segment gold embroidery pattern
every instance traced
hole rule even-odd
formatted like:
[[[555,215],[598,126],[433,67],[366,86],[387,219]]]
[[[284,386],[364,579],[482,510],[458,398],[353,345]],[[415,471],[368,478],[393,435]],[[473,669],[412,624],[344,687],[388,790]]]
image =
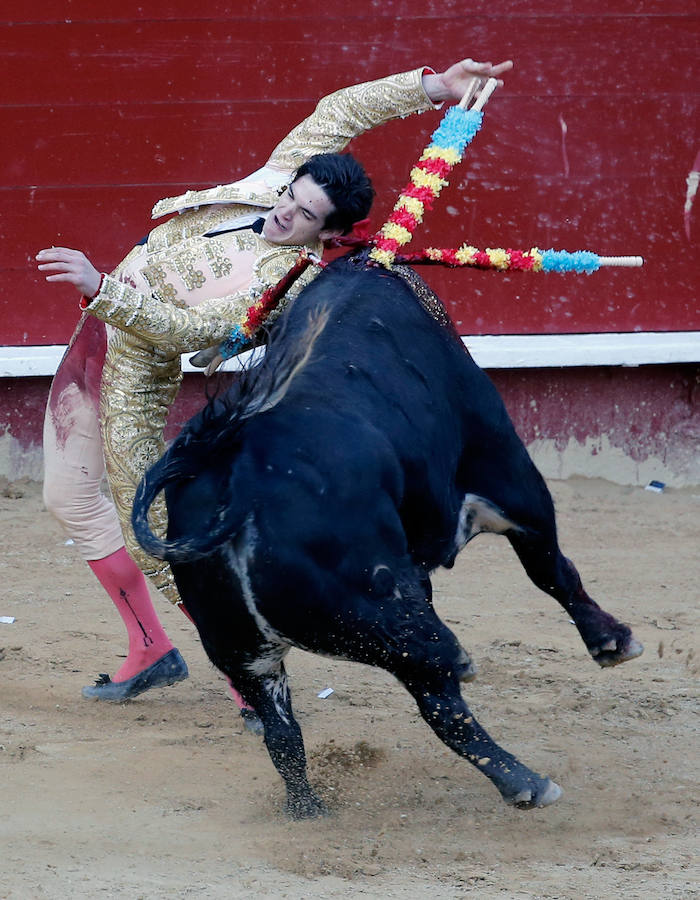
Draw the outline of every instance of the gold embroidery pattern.
[[[141,294],[135,289],[107,275],[103,282],[102,291],[90,303],[87,311],[110,324],[129,333],[139,340],[159,348],[162,353],[172,356],[185,352],[192,352],[209,347],[224,340],[232,328],[243,321],[251,300],[247,292],[206,300],[193,307],[181,307],[161,301],[156,290],[152,295]]]
[[[182,280],[186,288],[191,291],[203,286],[206,279],[201,269],[195,267],[199,264],[199,257],[194,248],[186,247],[171,256],[171,260],[173,267]]]
[[[269,313],[264,324],[263,328],[267,330],[281,315],[293,300],[298,296],[300,292],[318,276],[322,270],[315,265],[311,265],[305,271],[289,289],[279,303],[276,308]],[[258,339],[257,343],[263,343],[264,338],[261,334]]]
[[[260,256],[254,265],[254,277],[256,281],[263,285],[263,289],[276,284],[281,278],[287,274],[298,258],[302,246],[279,246]],[[317,252],[319,247],[310,248]]]
[[[145,553],[136,540],[131,527],[131,513],[136,487],[148,468],[159,459],[165,449],[162,436],[169,408],[174,401],[182,378],[179,357],[169,359],[154,352],[154,348],[122,332],[116,332],[110,342],[103,369],[100,414],[106,467],[111,491],[124,536],[127,549],[138,565],[171,602],[177,603],[179,598],[169,566]],[[151,523],[158,534],[165,535],[167,524],[167,512],[162,496],[155,502],[150,514]]]
[[[166,271],[162,264],[155,263],[144,267],[141,273],[150,286],[158,295],[162,300],[176,303],[178,302],[177,293],[174,285],[166,281]]]
[[[211,238],[204,237],[198,233],[182,239],[178,248],[174,243],[165,244],[158,250],[149,251],[147,255],[147,264],[142,268],[141,273],[151,288],[157,290],[162,299],[182,308],[186,307],[184,300],[180,298],[174,285],[167,281],[168,270],[176,271],[190,291],[204,276],[200,266],[208,267],[215,278],[223,278],[231,272],[232,264],[229,257],[239,251],[248,250],[259,252],[262,246],[266,249],[271,246],[248,228]],[[206,222],[201,225],[206,228],[212,223]],[[225,218],[230,218],[230,211]]]
[[[166,281],[166,274],[163,265],[158,263],[154,263],[144,267],[142,270],[142,274],[152,288],[165,286]]]
[[[232,270],[232,261],[227,257],[224,245],[220,239],[208,238],[204,246],[204,252],[211,271],[215,278],[221,278],[227,276]]]
[[[226,252],[226,247],[220,239],[197,237],[177,253],[159,254],[150,254],[150,262],[140,271],[151,288],[158,294],[161,299],[182,307],[184,303],[178,298],[176,289],[173,284],[167,281],[167,266],[172,267],[180,277],[188,290],[193,290],[202,286],[206,279],[200,266],[205,262],[215,278],[223,278],[232,271],[232,263]],[[234,242],[240,250],[248,242],[244,239]]]
[[[156,203],[152,211],[152,218],[157,218],[180,210],[220,203],[231,204],[235,203],[264,208],[271,208],[275,204],[278,197],[278,190],[256,189],[249,183],[243,184],[233,183],[197,191],[191,190],[182,195],[163,199]]]
[[[147,243],[149,253],[161,251],[187,240],[192,237],[202,235],[217,228],[223,223],[242,215],[248,215],[257,211],[249,206],[238,204],[228,204],[223,206],[212,206],[199,209],[189,209],[157,226],[150,232]]]

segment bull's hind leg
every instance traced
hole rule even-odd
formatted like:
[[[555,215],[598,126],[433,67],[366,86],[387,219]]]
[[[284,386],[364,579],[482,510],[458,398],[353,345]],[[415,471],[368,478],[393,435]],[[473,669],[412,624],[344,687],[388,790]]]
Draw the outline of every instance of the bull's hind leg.
[[[245,699],[255,708],[264,725],[264,741],[274,766],[284,781],[287,793],[287,811],[292,819],[313,818],[327,813],[327,809],[308,783],[305,751],[300,727],[294,717],[284,664],[280,663],[276,669],[259,677],[237,672],[235,676]]]
[[[344,610],[343,625],[348,630],[344,638],[345,655],[352,659],[382,667],[396,676],[413,696],[424,719],[440,739],[456,753],[470,762],[491,780],[507,803],[523,809],[546,806],[555,801],[561,793],[560,788],[548,778],[538,775],[493,741],[472,715],[460,693],[460,681],[470,679],[469,661],[455,635],[439,618],[425,596],[423,580],[419,572],[409,573],[399,564],[394,571],[387,566],[374,577],[375,602]]]
[[[493,783],[506,803],[524,810],[548,806],[556,801],[561,794],[561,788],[549,778],[535,773],[495,742],[475,719],[460,694],[458,683],[451,680],[440,685],[430,683],[431,679],[410,678],[403,683],[415,698],[422,716],[438,737],[452,750],[469,761]]]
[[[395,674],[413,696],[424,719],[439,738],[453,751],[470,762],[491,781],[508,804],[524,809],[548,806],[560,796],[562,790],[549,778],[535,773],[496,743],[475,719],[460,693],[460,679],[464,666],[464,654],[455,636],[424,601],[410,600],[411,588],[404,583],[392,609],[393,617],[385,607],[383,614],[382,633],[385,642],[383,658],[378,657],[376,662]],[[368,640],[376,639],[376,625],[369,624]]]

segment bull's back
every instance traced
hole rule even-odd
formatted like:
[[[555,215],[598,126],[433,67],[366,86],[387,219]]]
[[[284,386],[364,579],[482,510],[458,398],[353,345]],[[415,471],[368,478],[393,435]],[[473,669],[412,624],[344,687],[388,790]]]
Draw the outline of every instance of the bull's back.
[[[329,318],[315,344],[308,362],[295,378],[277,414],[288,417],[286,433],[298,445],[306,441],[317,466],[324,467],[333,490],[367,507],[374,496],[357,473],[376,470],[376,460],[384,454],[384,470],[391,468],[388,459],[401,474],[401,486],[396,500],[411,547],[432,567],[451,555],[456,523],[465,493],[461,473],[464,459],[495,441],[487,432],[505,434],[511,426],[501,402],[489,380],[475,364],[457,337],[427,313],[403,279],[380,270],[354,271],[341,263],[335,271],[331,268],[302,293],[288,312],[280,342],[301,341],[310,319],[325,309]],[[270,363],[275,365],[276,341],[273,335]]]
[[[329,310],[329,321],[320,335],[309,362],[295,386],[306,402],[324,404],[354,412],[386,433],[400,453],[412,453],[415,459],[430,457],[439,468],[439,458],[445,447],[461,452],[467,447],[474,451],[497,444],[508,446],[507,455],[512,455],[519,442],[502,401],[489,377],[477,366],[454,331],[442,325],[426,311],[404,279],[378,268],[354,270],[351,261],[337,260],[301,294],[287,312],[289,333],[300,339],[309,320],[321,309]]]
[[[358,270],[347,260],[338,260],[300,294],[274,328],[264,364],[249,376],[252,397],[260,384],[273,383],[281,369],[290,371],[283,391],[276,390],[242,415],[238,387],[231,392],[231,403],[213,416],[227,435],[231,418],[236,437],[218,442],[199,476],[206,481],[207,508],[201,516],[220,517],[221,496],[231,498],[225,515],[237,528],[249,510],[258,508],[275,527],[288,522],[292,535],[297,522],[314,522],[314,503],[322,512],[321,519],[362,531],[362,513],[381,495],[389,498],[402,517],[412,546],[420,540],[432,565],[440,563],[440,547],[449,545],[466,486],[462,474],[464,459],[494,445],[494,434],[510,432],[503,446],[515,437],[496,390],[471,359],[456,336],[427,313],[404,280],[381,269]],[[187,431],[196,432],[200,426],[196,419],[173,448],[173,453],[187,452]],[[309,354],[305,352],[312,322],[322,316],[325,323],[314,335]],[[176,491],[197,498],[197,490],[171,488],[170,506]],[[180,537],[180,527],[190,530],[185,520],[174,525],[173,537]],[[291,509],[306,512],[289,520]],[[212,447],[207,434],[199,446]]]
[[[310,360],[296,378],[289,393],[288,402],[330,408],[357,416],[395,439],[402,449],[420,442],[431,447],[439,433],[448,443],[461,429],[464,396],[480,392],[475,386],[485,378],[454,334],[431,317],[419,303],[410,287],[398,276],[376,269],[355,270],[351,261],[338,260],[296,298],[281,326],[284,343],[303,340],[310,319],[325,309],[329,318],[314,346]],[[273,367],[277,350],[274,332],[269,353]]]
[[[417,554],[437,566],[443,559],[442,547],[450,547],[465,494],[478,495],[526,520],[528,501],[522,498],[537,497],[536,507],[547,503],[544,485],[512,423],[501,398],[488,376],[476,365],[453,330],[443,326],[428,313],[402,278],[377,269],[357,271],[341,260],[303,292],[288,312],[290,323],[300,336],[309,317],[326,307],[330,316],[309,361],[289,395],[298,408],[334,409],[347,417],[355,416],[390,445],[403,474],[404,485],[400,508],[409,539]],[[353,452],[362,453],[359,441],[353,441]]]

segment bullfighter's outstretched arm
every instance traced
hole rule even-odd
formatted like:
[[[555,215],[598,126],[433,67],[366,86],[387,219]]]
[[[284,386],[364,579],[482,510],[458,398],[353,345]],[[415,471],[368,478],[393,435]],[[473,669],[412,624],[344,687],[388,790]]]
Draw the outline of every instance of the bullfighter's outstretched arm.
[[[407,72],[343,88],[321,99],[313,113],[295,128],[274,150],[266,165],[293,172],[314,154],[342,151],[353,138],[392,119],[427,110],[446,100],[460,101],[473,77],[497,77],[512,68],[512,62],[508,61],[495,65],[465,59],[456,63],[440,74],[424,66]]]
[[[343,88],[321,99],[312,114],[298,125],[277,145],[266,165],[292,173],[315,154],[341,152],[353,138],[392,119],[433,108],[433,103],[423,87],[422,78],[425,69],[422,67],[411,71]]]
[[[290,181],[295,170],[315,154],[342,151],[352,139],[393,119],[425,111],[444,101],[459,102],[474,76],[483,81],[489,78],[498,78],[513,67],[510,60],[496,64],[465,59],[452,65],[439,74],[425,65],[410,71],[340,89],[320,100],[312,114],[294,128],[277,146],[264,167],[241,181],[202,190],[191,190],[180,196],[164,198],[153,207],[153,218],[219,203],[256,203],[273,206],[278,190]]]
[[[81,251],[57,247],[42,252],[42,259],[53,260],[44,266],[62,270],[61,280],[74,284],[83,295],[82,307],[91,315],[171,355],[197,351],[221,343],[235,327],[243,324],[250,307],[266,288],[277,283],[280,277],[292,267],[301,248],[296,246],[281,246],[267,249],[254,263],[251,284],[247,289],[203,300],[194,306],[170,302],[167,296],[161,297],[158,290],[144,291],[121,280],[118,273],[101,275]],[[288,300],[294,297],[318,272],[310,267],[291,287],[275,312],[279,314]]]
[[[234,328],[242,324],[255,297],[254,292],[261,294],[263,289],[279,280],[280,258],[257,264],[257,288],[224,297],[205,300],[195,306],[180,307],[161,300],[156,293],[142,293],[114,277],[105,275],[99,294],[87,304],[86,309],[90,314],[171,354],[187,353],[217,345],[226,339]],[[311,269],[302,275],[287,293],[285,300],[292,298],[317,274]],[[273,254],[279,258],[283,254],[290,258],[281,264],[284,270],[291,268],[300,248],[281,248]],[[279,305],[277,312],[281,312],[283,304]]]

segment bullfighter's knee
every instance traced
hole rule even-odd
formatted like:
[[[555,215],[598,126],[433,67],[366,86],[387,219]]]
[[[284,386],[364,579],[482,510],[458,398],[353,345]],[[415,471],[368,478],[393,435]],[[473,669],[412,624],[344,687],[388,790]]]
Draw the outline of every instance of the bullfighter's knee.
[[[46,479],[43,488],[43,497],[46,508],[59,523],[67,535],[74,540],[79,551],[85,559],[100,559],[114,552],[125,544],[115,509],[111,501],[100,492],[71,490],[51,479]]]

